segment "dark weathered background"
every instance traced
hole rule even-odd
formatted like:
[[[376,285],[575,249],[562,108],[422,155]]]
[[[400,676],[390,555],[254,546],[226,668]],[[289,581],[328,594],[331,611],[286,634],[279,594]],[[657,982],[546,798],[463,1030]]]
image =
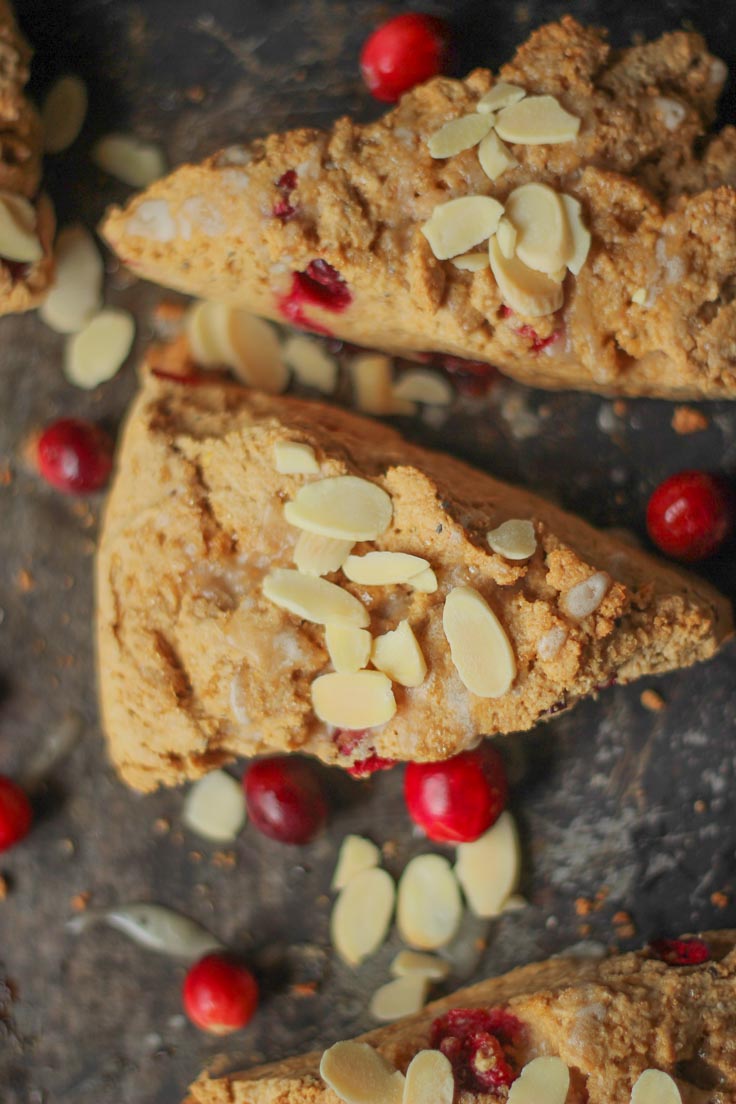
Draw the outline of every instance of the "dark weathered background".
[[[45,774],[36,829],[27,843],[0,859],[9,894],[0,903],[0,1021],[0,1101],[4,1104],[176,1104],[199,1067],[224,1053],[221,1067],[284,1054],[350,1034],[367,1025],[366,999],[385,975],[391,947],[355,975],[336,963],[328,951],[329,880],[338,840],[351,829],[397,844],[387,866],[396,872],[423,843],[412,836],[403,811],[398,770],[362,785],[330,775],[336,806],[329,835],[302,851],[279,847],[247,829],[226,859],[179,829],[182,795],[176,791],[142,799],[121,786],[108,766],[97,723],[90,634],[92,553],[100,504],[71,501],[42,486],[23,460],[28,431],[59,414],[91,415],[116,428],[135,385],[132,363],[112,382],[89,396],[64,383],[60,363],[63,342],[31,316],[0,323],[0,772]],[[516,779],[513,800],[525,841],[524,890],[533,906],[488,926],[486,953],[467,956],[453,983],[557,951],[582,937],[618,945],[685,928],[736,923],[733,808],[734,650],[728,647],[713,664],[661,681],[666,710],[648,713],[639,702],[641,687],[614,689],[508,748]],[[112,128],[128,128],[161,141],[172,163],[206,154],[220,144],[298,123],[322,124],[346,109],[366,117],[377,110],[361,86],[356,61],[360,43],[379,18],[414,5],[295,0],[23,0],[19,16],[37,48],[33,90],[38,94],[60,73],[72,69],[89,80],[92,110],[80,142],[48,166],[48,183],[63,222],[74,216],[94,226],[106,204],[126,192],[92,168],[86,155],[93,138]],[[486,400],[461,402],[442,428],[412,423],[405,429],[558,498],[598,523],[641,529],[646,495],[659,478],[686,465],[736,470],[736,407],[709,405],[709,429],[685,438],[671,430],[671,406],[641,400],[620,409],[595,398],[547,395],[504,384]],[[264,976],[264,1006],[250,1030],[222,1043],[200,1035],[182,1019],[179,998],[182,969],[99,927],[76,940],[64,931],[77,894],[89,894],[92,905],[148,898],[179,908],[250,954]],[[501,61],[534,24],[567,11],[609,25],[616,43],[691,22],[733,64],[736,53],[736,8],[721,1],[648,3],[474,1],[428,5],[453,21],[458,33],[458,68]],[[110,261],[108,298],[137,310],[142,345],[156,291],[131,284]],[[736,587],[730,551],[710,572],[728,590]],[[576,915],[575,900],[601,892],[603,904],[587,918]],[[293,995],[293,983],[319,981],[313,997]]]

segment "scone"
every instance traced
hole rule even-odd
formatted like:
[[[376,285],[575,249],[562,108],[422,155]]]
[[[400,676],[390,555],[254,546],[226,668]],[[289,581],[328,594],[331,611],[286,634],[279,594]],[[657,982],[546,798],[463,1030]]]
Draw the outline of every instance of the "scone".
[[[0,127],[2,134],[0,145],[0,315],[28,310],[38,305],[49,288],[53,274],[52,242],[55,228],[53,210],[47,197],[38,194],[42,164],[42,140],[40,119],[24,93],[29,74],[30,48],[18,29],[8,0],[0,0]]]
[[[736,932],[721,930],[697,939],[664,941],[667,946],[600,960],[560,957],[526,967],[460,991],[427,1007],[424,1012],[330,1049],[224,1077],[202,1076],[191,1088],[185,1104],[365,1104],[428,1104],[481,1101],[532,1104],[707,1104],[732,1104],[736,1096],[736,1053],[732,1042],[736,1026]]]
[[[359,773],[388,760],[441,760],[475,744],[483,735],[521,731],[609,684],[688,665],[711,656],[732,629],[730,606],[708,584],[623,543],[534,496],[448,457],[409,444],[388,427],[333,407],[260,393],[202,377],[176,382],[169,377],[177,346],[149,354],[148,374],[125,428],[100,542],[97,571],[99,671],[102,711],[113,760],[128,783],[144,791],[199,775],[226,760],[270,750],[304,751]]]
[[[479,69],[462,81],[440,77],[410,92],[386,117],[363,126],[341,118],[328,134],[305,128],[224,150],[199,165],[185,165],[106,218],[103,235],[138,275],[201,297],[220,300],[365,346],[381,345],[407,355],[430,352],[486,362],[533,386],[664,397],[721,398],[736,395],[736,297],[736,127],[709,134],[727,71],[697,34],[677,31],[645,45],[613,51],[602,32],[567,18],[536,30],[497,76]]]

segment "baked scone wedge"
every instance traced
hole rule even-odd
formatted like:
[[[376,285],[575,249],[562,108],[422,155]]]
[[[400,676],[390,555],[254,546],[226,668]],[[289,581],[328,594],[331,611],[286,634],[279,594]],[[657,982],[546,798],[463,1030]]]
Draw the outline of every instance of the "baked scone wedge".
[[[523,730],[615,680],[622,682],[707,659],[732,630],[730,605],[709,584],[606,535],[526,491],[514,488],[447,456],[408,444],[393,429],[335,407],[261,393],[203,377],[176,382],[166,376],[175,349],[149,354],[148,372],[124,431],[100,540],[97,570],[99,674],[103,718],[113,760],[127,782],[143,791],[193,777],[228,759],[275,749],[307,752],[356,771],[382,760],[431,760],[452,756],[485,735]]]
[[[338,1104],[372,1104],[372,1100],[428,1104],[454,1099],[469,1104],[474,1100],[533,1104],[688,1104],[731,1104],[736,1097],[736,1055],[733,1044],[736,1019],[736,934],[732,931],[706,933],[702,938],[669,942],[668,963],[647,950],[599,960],[560,957],[524,967],[458,992],[427,1007],[423,1012],[333,1048],[224,1077],[202,1076],[190,1089],[185,1104]],[[420,1059],[404,1083],[403,1076],[418,1053],[429,1051],[433,1057]],[[373,1094],[359,1074],[373,1066]],[[679,950],[699,964],[676,965]],[[524,1081],[535,1083],[536,1093],[521,1092]],[[545,1062],[535,1067],[528,1064],[545,1056]],[[453,1062],[436,1056],[440,1048]]]
[[[440,77],[410,92],[386,117],[363,126],[341,118],[328,133],[305,128],[224,150],[199,165],[185,165],[106,218],[103,236],[138,275],[203,298],[219,300],[372,347],[377,339],[390,351],[446,354],[489,363],[533,386],[664,397],[717,398],[736,396],[736,298],[732,293],[736,258],[736,127],[708,133],[728,70],[696,34],[677,31],[645,45],[614,51],[603,33],[567,18],[536,30],[497,76],[479,69],[462,81]],[[472,208],[447,208],[449,201],[475,198]]]

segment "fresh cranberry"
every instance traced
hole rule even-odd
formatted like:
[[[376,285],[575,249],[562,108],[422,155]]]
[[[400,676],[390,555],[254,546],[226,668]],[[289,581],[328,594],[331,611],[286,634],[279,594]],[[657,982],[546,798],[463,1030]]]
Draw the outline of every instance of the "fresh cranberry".
[[[10,779],[4,776],[0,776],[0,852],[7,850],[23,839],[29,832],[33,818],[33,814],[31,804],[25,792],[15,783]]]
[[[668,478],[655,489],[648,503],[646,520],[649,534],[653,542],[666,554],[686,562],[693,562],[712,555],[732,532],[734,520],[734,507],[732,493],[721,478],[702,471],[683,471]]]
[[[107,434],[97,426],[81,419],[67,418],[52,423],[44,429],[37,443],[37,460],[40,473],[49,483],[63,492],[81,494],[99,490],[107,483],[112,467],[113,444]]]
[[[711,954],[708,944],[703,940],[698,938],[678,939],[670,939],[662,938],[649,943],[649,951],[652,956],[672,966],[694,966],[709,961]]]
[[[467,360],[462,358],[451,356],[446,356],[441,359],[441,366],[450,377],[458,392],[475,397],[481,397],[489,391],[498,378],[498,370],[493,366],[484,362]]]
[[[251,972],[244,966],[220,953],[211,953],[202,958],[187,971],[183,987],[183,1001],[185,1010],[191,1021],[202,1030],[218,1035],[229,1034],[245,1026],[253,1016],[258,1003],[258,986]]]
[[[304,844],[310,842],[324,826],[327,816],[327,808],[321,784],[310,763],[287,756],[274,756],[255,761],[244,775],[244,785],[250,819],[258,830],[272,839],[291,844]]]
[[[472,1092],[488,1092],[509,1086],[518,1076],[504,1048],[515,1044],[521,1035],[522,1024],[516,1017],[501,1008],[454,1009],[433,1022],[430,1035],[430,1047],[441,1051],[450,1061],[459,1088]]]
[[[283,222],[289,221],[296,212],[296,208],[291,201],[291,194],[297,186],[298,180],[297,174],[295,170],[286,170],[276,182],[276,186],[282,194],[273,206],[273,216]]]
[[[366,758],[357,761],[351,764],[347,769],[347,773],[354,778],[359,779],[366,778],[376,773],[391,769],[395,766],[397,761],[392,759],[381,757],[372,751]]]
[[[462,753],[442,762],[430,763],[408,763],[404,778],[404,796],[408,812],[416,824],[423,828],[429,838],[439,842],[470,842],[477,839],[497,820],[504,808],[507,797],[507,780],[502,758],[498,752],[488,744]]]
[[[422,13],[405,13],[389,19],[377,28],[366,41],[360,55],[361,72],[369,90],[376,99],[391,103],[396,102],[405,92],[442,72],[446,59],[449,34],[447,24],[438,18]]]

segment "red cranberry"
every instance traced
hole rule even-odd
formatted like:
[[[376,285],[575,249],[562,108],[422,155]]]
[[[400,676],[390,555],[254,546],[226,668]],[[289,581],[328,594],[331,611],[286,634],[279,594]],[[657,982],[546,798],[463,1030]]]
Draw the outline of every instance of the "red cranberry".
[[[447,356],[442,358],[441,365],[444,370],[450,377],[458,392],[475,397],[481,397],[489,391],[498,378],[498,370],[493,366],[484,362],[467,360],[459,357]]]
[[[183,987],[183,1000],[185,1011],[192,1022],[202,1030],[218,1035],[229,1034],[245,1026],[253,1016],[258,1003],[258,986],[251,972],[244,966],[220,953],[213,953],[205,956],[188,970]]]
[[[31,804],[25,792],[15,783],[10,779],[4,776],[0,776],[0,852],[7,850],[23,839],[29,832],[33,818],[33,814]]]
[[[327,808],[321,784],[310,763],[287,756],[273,756],[253,762],[243,778],[249,816],[255,827],[270,838],[289,844],[304,844],[310,842],[324,826],[327,816]]]
[[[670,939],[662,938],[649,943],[649,951],[652,956],[672,966],[694,966],[709,961],[711,954],[708,944],[703,940],[698,938],[678,939]]]
[[[504,808],[507,797],[507,780],[502,758],[498,752],[488,744],[474,750],[463,752],[443,762],[431,763],[408,763],[404,779],[404,793],[407,809],[414,822],[422,828],[430,839],[440,842],[470,842],[477,839],[497,820]]]
[[[328,337],[332,335],[330,330],[322,324],[309,319],[304,310],[304,305],[313,305],[334,313],[341,313],[352,303],[352,294],[339,272],[327,262],[322,259],[317,259],[310,262],[305,271],[293,273],[291,290],[276,301],[280,312],[287,320],[297,325]]]
[[[558,341],[562,335],[560,331],[555,331],[543,339],[532,326],[525,324],[516,331],[520,336],[531,342],[531,352],[538,353]]]
[[[289,221],[296,212],[296,208],[291,202],[291,194],[297,186],[298,180],[297,174],[295,170],[286,170],[276,182],[276,186],[282,194],[273,206],[273,216],[283,222]]]
[[[504,1086],[509,1087],[517,1077],[516,1072],[507,1060],[501,1042],[494,1036],[484,1032],[478,1032],[470,1037],[468,1059],[471,1072],[477,1084],[485,1090],[493,1091]]]
[[[112,467],[113,444],[106,433],[95,425],[80,419],[69,418],[59,420],[46,427],[39,438],[37,446],[37,460],[40,473],[46,481],[63,492],[81,494],[99,490],[107,483]]]
[[[647,528],[652,541],[666,554],[686,562],[693,562],[710,556],[719,548],[732,531],[734,520],[734,509],[732,493],[721,478],[702,471],[684,471],[669,477],[655,489],[649,501],[647,511]]]
[[[451,1063],[458,1087],[471,1092],[490,1092],[511,1084],[518,1076],[505,1050],[505,1046],[512,1046],[518,1041],[522,1031],[522,1024],[516,1017],[501,1008],[485,1008],[461,1009],[452,1010],[433,1022],[430,1034],[430,1047],[441,1051]]]
[[[354,778],[359,779],[366,778],[376,773],[391,769],[395,766],[397,761],[392,759],[381,757],[372,751],[366,758],[357,761],[347,768],[347,773]]]
[[[344,756],[350,756],[365,743],[368,732],[368,730],[351,730],[337,729],[333,736],[333,740],[340,754]]]
[[[202,373],[196,373],[179,374],[162,369],[152,368],[151,373],[153,376],[164,381],[177,383],[182,385],[195,386],[208,382],[208,374]],[[209,374],[209,382],[212,382],[212,374]]]
[[[446,59],[449,34],[447,24],[438,18],[422,13],[405,13],[389,19],[377,28],[366,41],[360,55],[361,72],[369,90],[376,99],[391,103],[396,102],[405,92],[442,72]]]

